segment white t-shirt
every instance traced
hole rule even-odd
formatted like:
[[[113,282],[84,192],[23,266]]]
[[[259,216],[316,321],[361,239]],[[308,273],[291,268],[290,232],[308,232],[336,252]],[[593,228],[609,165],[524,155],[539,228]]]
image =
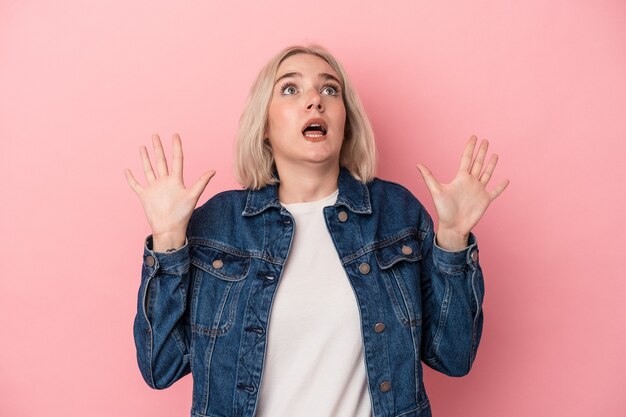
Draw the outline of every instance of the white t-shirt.
[[[293,215],[295,222],[295,234],[287,261],[273,303],[270,317],[266,353],[256,417],[371,417],[371,404],[367,384],[358,306],[355,295],[340,261],[324,220],[323,207],[334,205],[339,190],[320,201],[282,205]]]

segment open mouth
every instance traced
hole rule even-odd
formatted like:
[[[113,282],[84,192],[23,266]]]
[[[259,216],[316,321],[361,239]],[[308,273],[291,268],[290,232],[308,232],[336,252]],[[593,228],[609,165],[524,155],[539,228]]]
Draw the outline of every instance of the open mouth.
[[[327,133],[327,128],[325,122],[322,120],[310,120],[307,124],[303,130],[302,133],[305,137],[310,138],[319,138],[325,136]]]

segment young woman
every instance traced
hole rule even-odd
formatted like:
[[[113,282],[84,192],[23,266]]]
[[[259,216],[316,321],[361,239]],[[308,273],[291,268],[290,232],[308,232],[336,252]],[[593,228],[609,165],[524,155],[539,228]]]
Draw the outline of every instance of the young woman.
[[[215,171],[206,172],[190,189],[183,185],[182,141],[174,134],[171,173],[158,135],[152,136],[157,168],[153,169],[145,147],[140,150],[147,186],[141,186],[127,169],[127,180],[142,202],[152,233],[146,241],[134,332],[139,364],[144,379],[152,388],[165,388],[191,371],[194,383],[191,416],[431,416],[430,406],[422,381],[422,362],[448,375],[461,376],[470,370],[481,337],[483,284],[476,240],[471,232],[489,205],[506,188],[507,180],[490,191],[485,190],[497,163],[494,154],[485,166],[488,143],[483,140],[474,156],[477,138],[473,136],[466,145],[456,177],[450,184],[439,184],[425,166],[417,165],[433,198],[438,218],[438,230],[418,199],[400,185],[374,178],[376,155],[373,135],[368,119],[341,65],[323,47],[288,47],[269,61],[257,78],[240,121],[235,171],[244,189],[220,193],[195,210],[195,205]]]

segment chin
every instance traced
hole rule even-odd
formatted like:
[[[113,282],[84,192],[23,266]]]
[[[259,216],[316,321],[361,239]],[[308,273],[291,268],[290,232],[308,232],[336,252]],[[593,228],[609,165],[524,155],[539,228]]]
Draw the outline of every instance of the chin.
[[[302,158],[304,162],[320,164],[321,163],[331,163],[338,162],[338,155],[334,155],[333,153],[323,152],[316,153],[310,153]]]

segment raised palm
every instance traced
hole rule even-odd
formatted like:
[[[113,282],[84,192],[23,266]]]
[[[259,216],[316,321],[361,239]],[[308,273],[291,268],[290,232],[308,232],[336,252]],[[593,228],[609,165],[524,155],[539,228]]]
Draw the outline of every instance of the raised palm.
[[[473,155],[477,141],[477,136],[472,136],[467,143],[463,152],[460,165],[456,175],[449,184],[440,184],[429,169],[420,163],[417,166],[432,197],[439,221],[438,232],[444,231],[453,233],[460,236],[467,236],[480,220],[490,203],[505,190],[508,184],[509,180],[504,180],[491,191],[487,191],[486,187],[495,169],[498,158],[496,154],[492,155],[483,172],[483,166],[488,147],[488,140],[483,140],[474,159]]]
[[[186,188],[183,179],[183,156],[181,140],[178,134],[174,134],[172,140],[172,170],[170,174],[159,135],[154,134],[152,138],[155,156],[156,168],[156,174],[153,168],[145,146],[140,147],[140,154],[147,185],[143,186],[138,183],[129,169],[125,170],[126,178],[130,186],[139,197],[148,221],[152,230],[153,237],[172,236],[176,237],[175,241],[180,244],[180,240],[184,240],[187,225],[200,196],[216,171],[206,171],[191,188]]]

